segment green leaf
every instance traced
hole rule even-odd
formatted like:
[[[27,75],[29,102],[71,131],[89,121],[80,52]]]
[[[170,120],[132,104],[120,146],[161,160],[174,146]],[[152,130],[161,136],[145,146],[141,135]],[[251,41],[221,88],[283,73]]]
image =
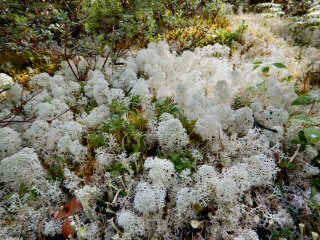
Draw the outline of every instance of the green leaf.
[[[277,63],[273,63],[272,65],[278,68],[287,69],[287,66],[284,64],[280,62],[275,62]]]
[[[269,66],[266,66],[262,68],[262,72],[265,73],[269,72],[270,68]]]
[[[258,68],[259,67],[261,66],[259,65],[255,65],[253,69],[254,70]]]
[[[119,194],[121,197],[126,197],[128,194],[126,191],[122,190],[121,190]]]
[[[299,140],[295,139],[293,141],[292,139],[290,143],[293,144],[299,144],[301,142]]]
[[[306,139],[307,140],[305,136],[305,134],[303,130],[299,131],[298,135],[300,143],[306,143]]]
[[[315,187],[320,187],[320,178],[319,177],[311,180],[311,185]]]
[[[319,101],[319,97],[314,95],[309,94],[305,94],[298,97],[298,98],[293,101],[291,105],[307,105],[311,104],[315,101]]]
[[[315,144],[320,141],[320,127],[309,127],[304,130],[306,139],[307,139],[309,143],[314,144]]]
[[[257,65],[259,65],[263,63],[261,61],[257,61],[252,64]]]
[[[316,125],[320,124],[320,118],[318,117],[319,118],[312,117],[301,115],[297,116],[294,116],[290,117],[290,120],[294,122],[301,123],[305,124]]]

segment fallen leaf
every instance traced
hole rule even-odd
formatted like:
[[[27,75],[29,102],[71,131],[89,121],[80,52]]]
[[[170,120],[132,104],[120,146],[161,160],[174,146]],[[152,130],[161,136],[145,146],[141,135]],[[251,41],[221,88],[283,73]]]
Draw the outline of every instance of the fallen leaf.
[[[76,198],[77,197],[73,197],[71,201],[69,203],[62,207],[60,211],[56,214],[54,218],[57,220],[61,220],[65,218],[73,215],[80,211],[82,209],[82,205],[81,204]]]
[[[64,239],[69,239],[69,235],[70,236],[74,237],[75,233],[75,231],[71,225],[71,220],[68,218],[66,218],[62,226],[62,235]]]

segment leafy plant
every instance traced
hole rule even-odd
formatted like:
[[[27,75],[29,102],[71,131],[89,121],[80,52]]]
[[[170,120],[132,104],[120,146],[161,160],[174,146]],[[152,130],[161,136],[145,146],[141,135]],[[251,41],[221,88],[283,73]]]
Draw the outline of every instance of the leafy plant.
[[[191,151],[184,151],[180,150],[180,151],[173,153],[169,156],[175,167],[176,171],[180,173],[180,172],[187,169],[193,172],[196,170],[196,161],[190,152]]]
[[[77,49],[79,41],[79,36],[83,33],[79,16],[79,11],[78,6],[81,0],[61,1],[50,0],[45,2],[41,1],[19,1],[5,0],[0,2],[0,36],[0,51],[23,56],[20,59],[27,61],[27,65],[37,67],[43,71],[48,70],[52,73],[58,68],[61,60],[69,61],[72,57],[70,49]],[[81,76],[77,75],[78,79]],[[15,69],[18,71],[22,69]]]
[[[174,103],[172,99],[168,98],[163,99],[165,100],[161,100],[156,103],[156,115],[158,119],[163,113],[169,113],[176,117],[178,116],[179,112],[179,110],[176,103]]]
[[[269,64],[264,64],[260,61],[257,61],[253,63],[254,67],[253,68],[254,70],[258,68],[261,68],[261,71],[264,73],[268,73],[271,67],[275,67],[279,69],[287,69],[287,67],[284,63],[278,62],[273,63]]]
[[[279,240],[285,238],[289,240],[296,240],[297,238],[297,234],[292,228],[286,227],[284,227],[280,229],[271,233],[271,240]]]
[[[226,45],[232,48],[233,48],[235,43],[240,42],[241,42],[242,38],[241,40],[242,35],[244,32],[248,27],[248,25],[244,22],[246,21],[242,21],[242,22],[238,28],[234,31],[230,31],[223,28],[217,30],[215,35],[216,35],[213,42],[216,42],[222,45]]]
[[[292,102],[292,105],[306,105],[318,103],[320,102],[320,96],[314,94],[308,93],[306,94],[304,94],[300,96]]]
[[[225,26],[227,22],[225,16],[228,11],[222,0],[208,1],[199,1],[195,0],[181,1],[153,0],[149,1],[131,0],[127,1],[113,0],[85,0],[82,6],[82,12],[86,17],[87,20],[85,24],[86,29],[90,32],[99,32],[103,37],[103,41],[116,52],[119,49],[125,49],[131,46],[135,46],[144,47],[151,41],[158,39],[165,39],[169,42],[173,42],[178,40],[181,44],[179,51],[195,48],[206,37],[206,33],[213,27]]]
[[[319,116],[311,116],[313,108],[314,108],[315,104],[319,103],[320,102],[320,98],[319,96],[314,94],[309,93],[300,96],[292,102],[292,105],[298,106],[301,105],[311,105],[309,112],[307,115],[302,115],[294,116],[290,117],[291,121],[301,123],[304,125],[304,129],[299,132],[299,140],[297,140],[293,143],[301,144],[303,146],[307,144],[315,144],[319,142],[320,140],[320,121]]]
[[[39,198],[40,194],[36,186],[32,185],[28,185],[25,183],[21,183],[19,186],[18,193],[20,198],[27,197],[31,199],[32,200],[37,200]]]
[[[126,168],[123,164],[119,162],[116,162],[112,164],[111,165],[106,167],[106,171],[107,171],[115,175],[120,175],[125,173],[129,173],[128,168]]]
[[[111,103],[110,108],[111,113],[109,119],[103,123],[97,131],[93,133],[89,134],[87,138],[89,143],[92,147],[97,148],[106,145],[106,141],[103,135],[105,133],[112,134],[116,138],[117,142],[121,145],[123,150],[126,150],[129,154],[139,152],[146,152],[145,136],[144,132],[146,128],[147,121],[142,115],[139,111],[140,107],[139,100],[135,97],[130,103],[128,107],[122,102],[116,101],[116,100]]]
[[[59,181],[63,181],[64,179],[64,177],[63,170],[67,160],[60,156],[58,156],[56,157],[57,161],[56,163],[53,163],[48,166],[48,179],[50,180]]]

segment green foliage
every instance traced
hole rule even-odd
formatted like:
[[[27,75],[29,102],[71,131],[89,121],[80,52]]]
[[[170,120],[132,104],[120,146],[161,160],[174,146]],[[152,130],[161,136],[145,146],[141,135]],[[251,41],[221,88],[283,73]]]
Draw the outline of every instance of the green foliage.
[[[105,139],[104,139],[102,134],[101,131],[97,131],[97,132],[90,134],[87,136],[87,140],[90,146],[91,146],[96,149],[97,148],[102,147],[100,146],[105,146],[106,144]]]
[[[294,230],[294,229],[288,227],[284,227],[276,231],[272,232],[270,239],[273,240],[287,239],[290,240],[296,240],[298,236],[297,237],[297,233]]]
[[[41,72],[45,71],[53,74],[59,66],[62,60],[68,60],[77,55],[90,56],[99,53],[99,48],[102,48],[98,37],[90,35],[86,32],[83,23],[84,16],[80,14],[80,7],[83,1],[81,0],[51,0],[43,1],[39,0],[31,1],[25,1],[5,0],[0,2],[0,51],[2,56],[6,57],[7,61],[13,61],[14,65],[12,71],[15,72],[22,72],[23,70],[16,67],[24,68],[30,66],[40,70]],[[16,58],[26,63],[15,66]]]
[[[111,115],[118,115],[123,116],[126,112],[128,109],[126,105],[125,106],[124,102],[116,101],[118,100],[113,100],[109,107],[111,112]]]
[[[261,71],[264,73],[265,73],[269,72],[270,68],[269,66],[266,66],[262,67]]]
[[[139,96],[133,96],[130,101],[129,105],[129,109],[132,111],[138,112],[137,111],[141,109],[142,109],[142,104],[141,97]]]
[[[181,122],[183,126],[187,131],[190,134],[195,126],[196,120],[194,120],[190,122],[188,120],[180,111],[176,103],[174,103],[173,99],[169,98],[166,98],[157,102],[156,103],[156,107],[155,111],[157,119],[159,120],[159,117],[164,113],[168,113],[172,114],[175,118],[178,118]]]
[[[264,64],[260,61],[255,61],[253,64],[253,68],[254,70],[258,68],[261,68],[261,70],[263,73],[267,73],[269,72],[271,67],[275,67],[279,69],[287,69],[287,67],[284,63],[278,62],[273,63],[269,64]]]
[[[39,197],[40,196],[40,192],[38,190],[34,185],[30,185],[30,186],[25,183],[21,183],[19,186],[18,193],[20,198],[26,197],[31,200],[37,200]]]
[[[85,27],[89,32],[102,33],[105,44],[109,45],[112,49],[125,48],[133,45],[137,45],[141,47],[146,46],[147,43],[156,39],[163,39],[165,35],[168,41],[172,35],[168,33],[172,30],[178,29],[178,31],[192,27],[200,28],[204,30],[209,29],[216,21],[218,16],[222,19],[227,12],[223,4],[223,0],[208,1],[188,0],[184,1],[152,0],[148,1],[134,0],[123,1],[117,0],[85,0],[82,6],[82,12],[86,17]],[[183,47],[194,47],[204,36],[197,36],[196,30],[185,43]]]
[[[214,40],[214,42],[216,42],[222,45],[226,45],[232,48],[233,48],[235,43],[240,42],[241,42],[242,38],[242,35],[244,32],[248,27],[248,25],[244,22],[246,21],[242,21],[241,25],[234,31],[233,32],[222,28],[216,31],[216,36]]]
[[[299,132],[299,139],[292,142],[298,144],[302,146],[304,146],[308,144],[317,144],[320,140],[320,126],[319,128],[320,121],[319,116],[311,117],[310,115],[315,104],[320,102],[320,97],[317,95],[312,94],[308,93],[300,96],[292,102],[292,105],[308,105],[312,104],[308,115],[304,115],[292,116],[290,119],[291,121],[300,123],[304,124],[304,129]]]
[[[145,47],[149,42],[157,40],[166,40],[169,44],[179,42],[180,46],[177,52],[219,42],[225,44],[232,44],[240,39],[246,25],[242,25],[234,32],[223,30],[229,24],[227,17],[231,9],[223,0],[186,0],[182,1],[156,0],[145,1],[139,0],[71,0],[25,1],[5,0],[0,2],[0,52],[9,51],[15,55],[21,55],[20,60],[24,58],[25,64],[13,64],[22,68],[30,65],[44,71],[52,73],[56,70],[62,60],[74,59],[75,55],[94,56],[105,53],[105,46],[108,45],[111,51],[107,54],[113,61],[131,47]],[[216,32],[217,37],[212,40],[210,36]],[[77,76],[77,80],[83,80],[84,76]],[[78,74],[74,68],[74,75]]]
[[[61,181],[65,180],[64,179],[64,175],[63,170],[66,164],[66,160],[62,157],[61,156],[57,156],[56,159],[57,161],[54,163],[49,165],[48,172],[48,180]]]
[[[315,126],[313,127],[309,127],[305,129],[304,130],[304,134],[308,142],[308,143],[315,144],[319,142],[320,140],[320,128]]]
[[[306,105],[313,104],[315,102],[320,102],[320,98],[319,96],[308,93],[306,94],[304,94],[300,96],[292,102],[292,105]]]
[[[296,163],[290,162],[291,161],[282,160],[279,165],[280,168],[284,170],[292,170],[297,168],[298,167]]]
[[[158,118],[164,113],[169,113],[176,117],[179,115],[179,110],[176,103],[171,99],[170,98],[166,98],[163,100],[161,100],[156,103],[156,108],[155,113],[156,111],[156,117]]]
[[[235,109],[239,109],[243,107],[249,107],[251,104],[252,103],[243,97],[240,96],[235,98],[233,103],[232,106]]]
[[[109,166],[106,167],[106,171],[107,171],[114,175],[121,175],[125,173],[128,173],[129,172],[123,164],[119,162],[115,162]]]
[[[187,169],[191,171],[191,172],[195,172],[196,168],[196,161],[190,152],[191,151],[184,151],[180,150],[180,151],[173,153],[169,156],[170,159],[173,163],[177,172],[179,173]]]
[[[320,125],[320,117],[313,117],[302,115],[298,115],[290,117],[290,119],[293,123],[294,122],[305,124],[312,125]]]
[[[291,143],[294,144],[300,144],[300,150],[303,151],[306,147],[308,143],[307,138],[306,139],[305,134],[303,130],[301,130],[300,132],[299,130],[298,139],[292,140]]]
[[[128,107],[122,102],[115,100],[111,103],[110,108],[110,118],[102,124],[98,130],[91,134],[89,134],[87,138],[89,143],[93,148],[97,148],[106,145],[107,143],[103,135],[105,133],[112,134],[116,138],[117,142],[121,145],[123,150],[127,151],[129,154],[139,152],[146,152],[145,133],[147,121],[142,115],[139,111],[141,102],[138,98],[132,98]]]
[[[287,69],[286,65],[280,62],[274,62],[276,63],[272,63],[272,65],[278,68],[280,68]]]

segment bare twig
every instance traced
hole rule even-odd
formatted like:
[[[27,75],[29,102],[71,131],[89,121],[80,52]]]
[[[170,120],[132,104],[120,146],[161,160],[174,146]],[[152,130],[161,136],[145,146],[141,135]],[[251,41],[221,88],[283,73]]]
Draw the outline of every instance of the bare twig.
[[[65,33],[64,39],[64,58],[66,61],[73,74],[78,81],[80,81],[79,77],[75,72],[69,60],[70,58],[67,54],[67,40],[68,42],[67,34]],[[65,31],[66,32],[67,24],[65,22],[64,26],[65,24]]]
[[[290,158],[289,163],[291,163],[295,158],[299,152],[301,145],[301,144],[296,145],[298,146],[292,157]]]
[[[317,101],[315,100],[314,100],[310,109],[307,115],[310,116],[312,113],[313,108],[315,105]]]
[[[47,121],[49,123],[50,123],[54,120],[55,120],[64,114],[71,110],[72,109],[68,109],[66,110],[55,117]]]
[[[7,91],[11,88],[5,88],[0,90],[0,94],[2,94],[2,93]]]
[[[0,124],[4,124],[4,125],[0,127],[1,128],[3,128],[7,126],[12,124],[25,123],[31,123],[36,119],[29,119],[25,120],[8,120],[0,121]],[[15,115],[13,119],[16,117]]]
[[[103,70],[106,64],[108,59],[111,52],[111,50],[110,50],[106,57],[104,62],[101,68],[101,72]]]
[[[31,123],[35,121],[36,119],[37,118],[33,118],[24,120],[14,120],[15,116],[16,117],[18,116],[16,115],[9,120],[0,120],[0,124],[4,124],[4,125],[0,127],[1,128],[5,127],[12,124],[25,123]],[[49,123],[50,123],[61,116],[67,112],[71,110],[72,109],[68,109],[63,112],[59,114],[53,118],[49,120],[46,121]]]
[[[209,31],[216,22],[217,18],[219,14],[220,8],[221,7],[219,4],[219,6],[215,13],[213,17],[212,24],[211,22],[210,26],[206,26],[208,27],[200,34],[200,36],[195,39],[192,43],[185,47],[184,47],[178,51],[178,55],[179,54],[186,50],[190,50],[193,47],[204,38]]]

